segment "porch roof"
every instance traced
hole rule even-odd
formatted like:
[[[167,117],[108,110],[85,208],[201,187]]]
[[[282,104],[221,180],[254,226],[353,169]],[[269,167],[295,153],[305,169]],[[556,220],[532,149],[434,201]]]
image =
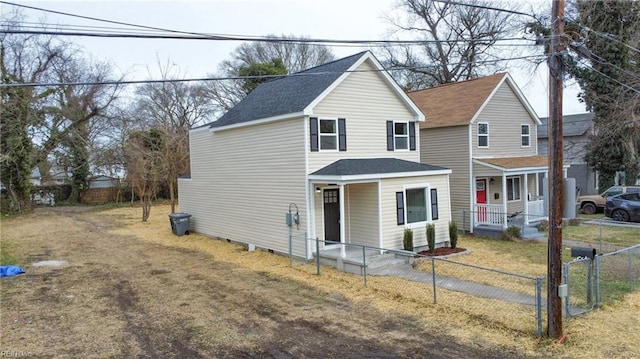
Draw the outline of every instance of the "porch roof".
[[[492,168],[507,172],[541,170],[548,170],[548,157],[539,155],[534,156],[514,157],[482,158],[473,158],[474,163],[480,164]],[[564,167],[568,167],[569,165],[565,163]]]
[[[425,164],[393,158],[370,158],[366,159],[341,159],[330,164],[308,175],[310,180],[324,180],[335,181],[356,180],[419,176],[445,174],[450,174],[451,170],[443,167]]]

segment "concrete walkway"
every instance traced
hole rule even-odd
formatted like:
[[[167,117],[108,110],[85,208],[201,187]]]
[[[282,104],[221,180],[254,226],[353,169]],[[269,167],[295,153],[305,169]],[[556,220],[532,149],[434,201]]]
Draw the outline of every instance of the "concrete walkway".
[[[442,288],[465,293],[480,297],[495,299],[516,303],[534,306],[535,308],[536,303],[535,296],[529,295],[508,290],[493,286],[486,285],[475,282],[458,279],[446,276],[435,275],[435,286]],[[396,260],[392,263],[387,263],[382,266],[369,266],[367,270],[367,275],[382,276],[392,276],[401,278],[415,282],[433,285],[433,273],[414,269],[412,265],[403,260]],[[532,292],[535,292],[535,280],[531,279],[531,286]],[[542,299],[544,308],[546,302],[543,295]]]

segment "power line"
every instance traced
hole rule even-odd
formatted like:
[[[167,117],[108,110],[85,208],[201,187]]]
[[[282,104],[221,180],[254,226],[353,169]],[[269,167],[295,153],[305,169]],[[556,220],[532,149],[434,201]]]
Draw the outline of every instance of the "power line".
[[[465,3],[461,2],[446,0],[431,0],[434,2],[468,7],[486,10],[496,11],[501,12],[531,17],[536,19],[534,15],[513,10],[493,7],[489,6],[474,4]]]
[[[618,43],[628,48],[632,51],[638,53],[640,53],[640,49],[634,47],[622,41],[617,39],[613,36],[599,31],[594,30],[588,27],[581,24],[578,24],[578,26],[584,29],[604,38]]]
[[[336,72],[323,72],[307,73],[303,71],[301,72],[285,75],[270,75],[238,76],[209,77],[201,78],[175,79],[145,80],[128,80],[106,81],[57,82],[39,83],[0,83],[0,88],[19,87],[35,87],[58,86],[76,86],[99,85],[120,85],[143,84],[169,83],[192,82],[204,82],[234,80],[261,79],[271,79],[288,77],[311,76],[333,74]],[[344,71],[339,73],[374,72],[395,71],[430,68],[438,65],[424,65],[426,66],[402,67],[393,67],[382,69]],[[545,55],[533,55],[514,58],[499,59],[475,62],[475,64],[491,64],[502,61],[542,58]],[[462,63],[450,64],[454,66]]]

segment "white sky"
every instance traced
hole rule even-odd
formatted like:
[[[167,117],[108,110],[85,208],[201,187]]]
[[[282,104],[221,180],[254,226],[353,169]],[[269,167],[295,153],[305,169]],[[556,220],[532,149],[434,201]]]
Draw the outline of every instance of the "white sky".
[[[383,19],[384,14],[390,12],[394,4],[393,0],[240,0],[182,1],[20,1],[24,5],[110,20],[191,32],[262,36],[268,34],[305,36],[313,38],[377,40],[383,39],[389,26]],[[113,39],[72,37],[72,41],[82,46],[91,57],[97,60],[110,61],[118,71],[128,74],[129,79],[144,79],[149,77],[147,69],[151,71],[152,77],[157,78],[158,59],[165,64],[168,59],[177,66],[185,77],[204,77],[209,73],[217,72],[219,63],[226,58],[240,42],[144,39]],[[547,78],[546,67],[542,66],[535,72],[512,68],[508,69],[532,106],[541,117],[546,117],[548,112]],[[564,114],[585,112],[585,107],[575,99],[579,89],[575,85],[564,89]],[[47,23],[76,24],[99,26],[118,26],[52,14],[46,14]],[[333,52],[339,58],[361,51],[361,47],[332,47]],[[42,12],[23,10],[29,21],[37,21],[45,16]],[[0,3],[0,12],[9,12],[13,6]]]

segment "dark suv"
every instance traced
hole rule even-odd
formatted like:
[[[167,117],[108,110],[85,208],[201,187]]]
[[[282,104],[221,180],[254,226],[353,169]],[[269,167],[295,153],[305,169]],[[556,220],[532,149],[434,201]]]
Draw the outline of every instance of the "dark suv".
[[[622,221],[626,222],[631,221],[636,222],[640,222],[640,193],[626,193],[612,196],[607,199],[604,211],[605,216],[609,217],[616,221]]]

